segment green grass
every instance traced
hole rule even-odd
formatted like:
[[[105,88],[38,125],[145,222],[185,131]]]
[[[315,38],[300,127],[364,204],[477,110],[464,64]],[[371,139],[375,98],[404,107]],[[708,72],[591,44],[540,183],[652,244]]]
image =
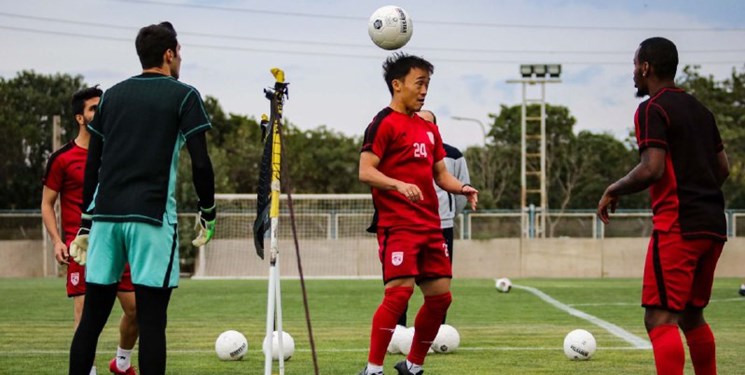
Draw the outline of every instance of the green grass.
[[[450,355],[429,355],[425,366],[427,375],[451,374],[654,374],[652,351],[638,349],[595,325],[559,310],[524,290],[514,289],[508,294],[497,293],[492,280],[453,280],[454,301],[447,320],[460,331],[461,349]],[[263,374],[263,357],[259,344],[265,331],[266,282],[241,280],[221,281],[182,280],[180,288],[174,291],[169,310],[168,341],[168,374]],[[66,374],[72,328],[72,302],[65,298],[64,279],[0,279],[0,374]],[[364,280],[343,281],[311,280],[307,282],[320,370],[322,374],[355,374],[365,365],[371,316],[383,295],[380,281]],[[639,306],[640,280],[578,280],[525,279],[512,282],[537,288],[563,303],[607,321],[646,339],[642,321],[643,310]],[[745,300],[735,293],[740,280],[721,279],[716,282],[707,316],[717,336],[719,372],[723,374],[745,374],[740,358],[745,340],[745,320],[742,313]],[[284,328],[294,336],[297,350],[286,366],[286,375],[312,375],[313,370],[298,280],[282,280]],[[598,349],[591,361],[579,362],[569,361],[563,356],[562,345],[564,335],[576,327],[592,331],[598,343]],[[220,362],[214,354],[214,339],[228,328],[244,332],[249,341],[249,356],[240,362]],[[96,364],[100,373],[104,373],[117,345],[119,311],[117,306],[99,342]],[[390,354],[385,362],[389,374],[393,373],[392,365],[404,357]],[[421,303],[421,294],[416,293],[409,311],[415,311]],[[686,374],[694,373],[688,364]]]

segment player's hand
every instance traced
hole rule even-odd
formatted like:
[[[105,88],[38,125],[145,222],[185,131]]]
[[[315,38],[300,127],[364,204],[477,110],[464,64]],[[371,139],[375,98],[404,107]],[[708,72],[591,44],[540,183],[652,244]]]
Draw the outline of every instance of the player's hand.
[[[73,260],[82,266],[86,265],[87,257],[87,252],[89,241],[89,236],[91,225],[91,220],[87,218],[83,218],[81,222],[81,226],[78,231],[77,235],[70,245],[70,251],[69,253]]]
[[[215,232],[216,216],[216,208],[213,204],[213,207],[207,209],[200,207],[195,227],[195,229],[199,229],[199,235],[192,242],[193,246],[198,247],[204,246],[206,244],[213,238]]]
[[[464,184],[461,188],[461,194],[465,195],[470,206],[472,210],[477,210],[478,194],[478,190],[469,184]]]
[[[396,190],[411,202],[417,202],[423,200],[423,194],[417,185],[405,183],[402,183],[397,186]]]
[[[54,244],[54,249],[56,261],[60,264],[69,264],[68,258],[69,256],[68,248],[67,247],[63,241],[59,241]]]
[[[619,197],[614,195],[610,193],[610,186],[604,193],[600,200],[598,204],[597,213],[598,218],[606,225],[609,223],[610,219],[608,212],[609,208],[611,213],[614,213],[617,207],[619,201]]]

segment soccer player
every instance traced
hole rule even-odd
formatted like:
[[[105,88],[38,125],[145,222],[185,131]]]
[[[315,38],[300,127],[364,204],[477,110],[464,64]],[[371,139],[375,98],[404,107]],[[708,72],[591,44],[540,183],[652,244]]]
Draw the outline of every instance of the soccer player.
[[[200,247],[212,238],[215,224],[214,175],[207,149],[205,131],[212,128],[197,89],[178,81],[181,62],[180,47],[175,30],[169,21],[141,28],[134,43],[143,69],[141,74],[122,81],[106,91],[102,98],[97,115],[88,127],[91,135],[83,192],[83,223],[70,251],[73,256],[84,259],[87,253],[87,291],[81,321],[71,344],[69,374],[82,375],[91,366],[99,337],[110,313],[116,292],[116,285],[125,263],[129,260],[137,305],[137,318],[140,329],[139,368],[143,374],[164,374],[166,365],[166,337],[167,309],[172,289],[177,287],[179,275],[178,238],[175,192],[179,150],[185,143],[191,156],[193,179],[199,201],[199,219],[203,229],[194,244]],[[86,253],[88,239],[91,245]],[[90,228],[89,237],[84,233]]]
[[[635,130],[641,161],[627,175],[609,186],[598,203],[597,215],[605,224],[609,223],[609,210],[613,213],[621,196],[650,188],[653,213],[653,233],[648,249],[643,277],[642,305],[645,309],[645,325],[652,343],[657,374],[683,375],[685,352],[678,328],[684,332],[696,375],[716,374],[715,338],[702,313],[710,299],[714,272],[726,238],[724,199],[721,186],[729,174],[728,161],[713,114],[696,99],[675,86],[674,79],[678,62],[676,45],[664,38],[656,37],[642,41],[634,56],[634,79],[638,97],[650,96],[636,109]]]
[[[396,324],[414,290],[414,285],[418,284],[424,296],[424,302],[415,319],[415,333],[408,358],[394,365],[399,374],[410,375],[423,374],[422,366],[427,353],[451,302],[450,281],[452,275],[447,246],[442,235],[437,198],[432,181],[449,193],[465,195],[472,208],[476,208],[478,190],[459,181],[448,172],[443,161],[445,154],[437,127],[415,115],[423,106],[434,65],[419,57],[398,53],[389,57],[383,65],[384,78],[392,98],[389,105],[377,114],[366,129],[359,164],[359,180],[371,186],[377,221],[373,225],[377,230],[380,260],[382,264],[385,289],[383,301],[373,315],[368,363],[361,375],[383,375],[384,356]]]
[[[73,95],[71,103],[74,119],[78,126],[78,133],[75,139],[53,153],[49,159],[43,181],[43,191],[41,208],[43,221],[54,246],[55,256],[58,263],[67,265],[67,295],[73,299],[74,329],[77,329],[82,312],[86,288],[85,277],[85,267],[69,257],[68,249],[77,232],[81,222],[81,208],[83,189],[83,176],[90,138],[90,134],[86,127],[94,118],[102,92],[97,86],[80,90]],[[118,284],[117,296],[124,312],[120,322],[120,338],[116,356],[110,363],[110,368],[117,374],[133,375],[135,371],[130,365],[131,352],[137,340],[138,330],[136,318],[134,290],[127,265]],[[58,229],[54,206],[59,197],[60,202],[62,234]],[[90,373],[95,375],[96,371],[93,366]]]
[[[452,194],[446,191],[434,184],[439,204],[439,212],[442,231],[447,245],[449,259],[452,265],[453,260],[454,220],[463,210],[467,203],[465,196]],[[466,161],[462,153],[456,148],[448,144],[443,143],[445,154],[444,160],[446,168],[453,176],[463,183],[470,184],[470,177]],[[431,110],[422,110],[416,113],[420,118],[437,125],[436,115]],[[406,327],[407,323],[407,308],[402,315],[397,324]],[[442,324],[446,323],[446,317],[444,317]]]

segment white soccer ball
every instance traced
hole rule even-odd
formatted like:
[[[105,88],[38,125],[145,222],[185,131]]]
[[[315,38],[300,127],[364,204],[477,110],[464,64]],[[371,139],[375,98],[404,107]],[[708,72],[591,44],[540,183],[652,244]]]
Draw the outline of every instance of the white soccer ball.
[[[412,20],[408,13],[402,8],[397,6],[389,5],[378,9],[370,16],[368,24],[368,33],[373,42],[379,47],[388,50],[393,50],[401,48],[410,40],[413,33],[413,25]]]
[[[288,333],[283,331],[282,334],[283,354],[284,360],[289,360],[294,353],[295,345],[293,337]],[[279,359],[279,341],[278,332],[274,331],[272,335],[271,348],[271,355],[273,360],[278,361]],[[266,337],[262,346],[262,350],[265,356],[269,349],[269,341]]]
[[[401,336],[398,342],[399,346],[399,351],[406,356],[409,354],[413,340],[413,338],[415,331],[414,327],[410,327],[408,328],[402,329]]]
[[[225,361],[230,361],[240,360],[248,353],[248,343],[246,337],[240,332],[233,330],[228,330],[219,335],[215,343],[215,350],[218,358]]]
[[[438,353],[451,353],[457,350],[459,346],[460,341],[460,337],[458,332],[455,328],[450,325],[446,324],[442,324],[431,346],[434,351]]]
[[[500,292],[504,293],[508,293],[511,289],[512,285],[511,281],[507,278],[500,278],[496,280],[496,289]]]
[[[576,360],[587,360],[592,357],[596,350],[596,342],[594,336],[588,331],[581,329],[575,329],[567,334],[564,340],[564,353],[569,359]]]
[[[401,325],[396,325],[392,336],[387,349],[387,352],[391,354],[397,354],[401,353],[400,346],[401,339],[403,338],[403,333],[407,328]]]

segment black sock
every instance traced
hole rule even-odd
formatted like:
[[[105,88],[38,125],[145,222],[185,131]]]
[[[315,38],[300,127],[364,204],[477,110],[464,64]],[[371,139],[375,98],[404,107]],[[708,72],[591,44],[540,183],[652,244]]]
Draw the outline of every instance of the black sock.
[[[74,335],[70,350],[69,375],[88,375],[94,362],[98,338],[107,321],[113,306],[117,293],[117,284],[107,285],[88,283],[86,286],[85,300],[80,323]]]
[[[397,325],[400,325],[406,327],[407,323],[407,317],[408,305],[407,305],[400,317],[398,321]]]
[[[168,288],[157,288],[135,285],[136,309],[140,335],[139,340],[139,367],[141,375],[160,375],[165,373],[166,363],[166,337],[165,333],[167,321],[167,309],[172,289]]]

